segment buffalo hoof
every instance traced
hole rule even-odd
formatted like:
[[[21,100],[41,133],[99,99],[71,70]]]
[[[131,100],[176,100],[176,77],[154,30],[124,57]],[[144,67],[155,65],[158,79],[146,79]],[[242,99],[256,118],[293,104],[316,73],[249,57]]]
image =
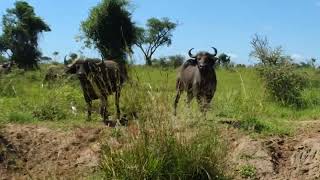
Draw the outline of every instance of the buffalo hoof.
[[[116,122],[114,121],[109,120],[105,120],[104,123],[106,126],[111,127],[115,127],[116,126]]]

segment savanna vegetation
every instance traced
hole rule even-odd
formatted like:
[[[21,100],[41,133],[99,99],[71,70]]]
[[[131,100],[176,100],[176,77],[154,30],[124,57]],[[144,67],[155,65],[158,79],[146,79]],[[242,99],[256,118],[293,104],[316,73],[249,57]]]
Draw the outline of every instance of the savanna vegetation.
[[[267,39],[257,34],[251,41],[252,51],[251,56],[257,59],[257,64],[249,67],[232,65],[231,59],[227,54],[221,53],[216,68],[218,83],[217,90],[209,112],[205,115],[200,112],[196,100],[189,107],[181,100],[177,116],[173,116],[173,102],[176,91],[176,82],[177,68],[187,59],[180,54],[156,59],[152,57],[158,47],[171,44],[172,31],[178,26],[167,18],[161,19],[152,18],[148,20],[146,29],[136,27],[127,8],[128,1],[105,0],[91,10],[89,17],[81,23],[82,36],[80,38],[89,47],[97,48],[104,58],[117,58],[119,63],[135,61],[130,56],[134,45],[138,46],[145,56],[146,65],[128,65],[129,79],[125,84],[121,96],[121,111],[129,120],[128,127],[105,128],[107,136],[102,139],[100,166],[92,176],[97,178],[116,179],[233,179],[233,174],[227,161],[228,145],[220,129],[226,123],[237,128],[241,133],[258,138],[274,136],[291,136],[299,126],[300,122],[320,119],[320,70],[315,67],[315,58],[309,62],[310,66],[296,66],[280,47],[272,48]],[[99,114],[94,112],[92,121],[86,121],[86,106],[77,76],[67,76],[60,70],[59,76],[48,83],[42,82],[51,66],[63,69],[63,62],[57,60],[58,51],[53,53],[53,58],[42,58],[43,62],[37,59],[42,55],[37,48],[38,33],[50,30],[49,26],[33,13],[33,8],[23,1],[17,1],[15,9],[9,9],[3,20],[5,24],[4,32],[0,38],[1,61],[15,61],[19,67],[13,68],[9,74],[0,74],[0,125],[15,124],[33,124],[66,130],[76,127],[103,127]],[[239,172],[244,178],[255,177],[255,169],[250,165],[246,165]],[[116,147],[107,142],[108,138],[114,138],[121,146]],[[115,112],[114,99],[110,97],[109,106],[111,112]],[[22,39],[12,39],[11,32],[21,33]],[[14,45],[25,39],[24,47],[13,49]],[[94,102],[93,107],[98,112],[100,102]],[[78,59],[78,54],[71,54],[71,60]],[[26,26],[29,33],[18,31]],[[18,12],[27,11],[23,16]],[[10,56],[3,56],[8,52]],[[30,71],[36,67],[40,69]],[[20,24],[16,26],[11,23]]]

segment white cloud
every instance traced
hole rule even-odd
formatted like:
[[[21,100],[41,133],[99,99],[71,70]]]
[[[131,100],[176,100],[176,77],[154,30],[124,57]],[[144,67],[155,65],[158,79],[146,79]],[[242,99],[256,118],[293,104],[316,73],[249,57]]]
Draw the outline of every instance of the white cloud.
[[[296,53],[295,53],[291,55],[291,58],[296,61],[300,61],[304,60],[304,56],[300,54]]]
[[[237,59],[238,57],[238,55],[233,53],[226,53],[227,55],[231,57],[231,59]]]

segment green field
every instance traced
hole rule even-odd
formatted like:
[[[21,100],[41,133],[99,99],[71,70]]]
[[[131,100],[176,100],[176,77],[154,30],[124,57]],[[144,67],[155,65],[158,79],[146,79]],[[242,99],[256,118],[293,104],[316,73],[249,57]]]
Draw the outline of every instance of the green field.
[[[268,133],[288,133],[294,126],[294,122],[299,121],[315,119],[320,116],[320,88],[318,84],[320,75],[316,70],[309,69],[301,70],[303,73],[307,73],[312,80],[309,86],[303,93],[303,98],[307,105],[300,109],[286,107],[273,101],[269,96],[264,88],[264,84],[258,76],[257,71],[253,68],[240,68],[231,70],[223,69],[217,69],[218,86],[210,111],[207,115],[207,120],[211,122],[216,122],[222,120],[246,121],[260,124],[264,127],[262,131]],[[42,87],[42,82],[46,71],[44,66],[41,71],[22,72],[18,70],[8,75],[1,77],[0,100],[0,112],[0,123],[16,122],[27,123],[56,122],[65,125],[82,123],[86,122],[86,105],[84,101],[78,80],[76,78],[62,79]],[[175,86],[176,70],[170,69],[164,69],[140,66],[135,66],[130,68],[130,80],[124,87],[121,96],[121,105],[122,113],[127,114],[131,120],[140,118],[138,114],[144,113],[144,104],[150,101],[153,96],[160,98],[167,113],[173,112],[173,102],[175,94]],[[177,118],[193,120],[192,114],[196,114],[200,112],[194,99],[191,109],[185,106],[184,95],[178,105],[178,114]],[[112,115],[114,111],[113,97],[109,98],[109,107]],[[74,115],[71,111],[71,102],[77,109],[77,113]],[[93,123],[99,122],[100,118],[96,112]],[[97,100],[95,107],[100,106]]]
[[[217,70],[218,87],[210,109],[206,116],[200,113],[198,106],[195,99],[190,107],[185,106],[185,94],[180,100],[177,117],[173,116],[173,102],[175,95],[175,82],[177,70],[140,66],[130,66],[130,79],[124,86],[121,96],[121,106],[122,114],[126,114],[130,122],[129,129],[123,128],[105,128],[107,139],[115,138],[122,144],[124,149],[119,151],[106,143],[102,155],[101,168],[95,176],[108,178],[125,179],[132,177],[139,179],[147,177],[151,178],[192,178],[201,177],[205,174],[216,175],[218,180],[233,174],[227,170],[224,159],[228,145],[224,141],[225,137],[221,136],[221,128],[226,123],[235,127],[245,134],[256,137],[267,137],[275,135],[290,136],[294,134],[302,121],[317,120],[320,116],[320,89],[319,85],[320,73],[313,69],[301,69],[300,73],[307,74],[310,82],[307,88],[303,91],[302,96],[304,104],[303,108],[288,107],[274,101],[265,90],[264,83],[259,77],[256,68],[239,68],[227,69],[221,68]],[[92,121],[86,121],[86,106],[79,83],[77,78],[72,76],[64,77],[48,84],[42,85],[47,66],[43,64],[40,71],[28,71],[14,70],[11,74],[1,76],[0,83],[0,122],[4,127],[8,124],[38,125],[65,131],[71,130],[77,127],[94,127],[98,128],[104,126],[98,113],[99,101],[94,102],[95,112]],[[114,97],[109,97],[109,111],[114,115]],[[132,127],[137,127],[138,135],[132,132]],[[72,112],[71,105],[76,107],[76,112]],[[242,169],[241,173],[246,174],[246,169]]]

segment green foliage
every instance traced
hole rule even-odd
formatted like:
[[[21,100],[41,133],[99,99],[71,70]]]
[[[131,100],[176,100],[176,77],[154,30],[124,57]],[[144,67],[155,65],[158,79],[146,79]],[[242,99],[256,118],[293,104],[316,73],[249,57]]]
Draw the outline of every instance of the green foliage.
[[[0,52],[4,52],[8,53],[8,50],[11,54],[11,60],[17,63],[20,68],[29,69],[36,68],[38,60],[41,56],[41,53],[38,49],[38,38],[40,33],[50,31],[49,26],[39,17],[35,13],[33,7],[24,1],[17,1],[14,8],[8,9],[6,14],[3,17],[2,23],[3,25],[3,33],[0,37]]]
[[[182,65],[185,59],[185,57],[181,55],[172,55],[174,56],[170,56],[168,57],[169,61],[169,65],[172,67],[176,68]]]
[[[81,27],[85,37],[85,43],[88,48],[92,46],[98,49],[104,58],[111,59],[124,60],[126,53],[131,52],[131,46],[135,43],[136,39],[136,29],[131,19],[131,13],[127,9],[128,5],[128,1],[124,0],[104,0],[91,10],[88,19],[82,22]]]
[[[8,118],[9,122],[16,122],[21,123],[30,122],[34,121],[34,118],[32,114],[23,112],[11,112],[10,114],[9,112]]]
[[[215,128],[209,125],[205,125],[191,130],[196,134],[191,138],[181,135],[176,135],[171,120],[171,113],[167,107],[169,100],[166,92],[160,91],[155,91],[153,87],[149,87],[140,83],[136,88],[137,95],[133,101],[140,99],[136,104],[143,102],[143,106],[139,107],[137,135],[133,134],[123,138],[130,144],[122,149],[113,149],[111,145],[106,145],[103,149],[103,156],[101,164],[102,170],[105,174],[105,179],[222,179],[222,168],[224,153],[225,153],[223,144],[220,142]],[[118,133],[112,132],[113,136],[119,138]]]
[[[291,62],[292,60],[290,57],[286,56],[283,55],[283,51],[281,46],[274,48],[272,48],[269,44],[267,37],[262,37],[256,34],[255,35],[251,42],[251,46],[253,47],[253,51],[249,55],[257,59],[259,62],[260,63],[267,66],[273,65],[286,64]]]
[[[52,61],[52,58],[47,56],[44,56],[40,57],[40,62],[43,63],[48,63]]]
[[[154,66],[166,68],[169,67],[176,68],[182,65],[185,59],[185,57],[181,55],[171,55],[173,56],[163,57],[162,57],[158,59],[153,59],[152,63],[153,63]]]
[[[5,56],[1,55],[1,52],[0,55],[0,64],[8,61],[8,60]]]
[[[71,59],[74,60],[78,58],[78,55],[75,53],[71,53],[70,56]]]
[[[250,118],[250,117],[245,119],[241,121],[240,122],[240,128],[244,130],[249,131],[260,133],[265,130],[267,130],[268,127],[261,121],[259,121],[259,120],[255,118]]]
[[[145,57],[146,63],[146,65],[152,65],[152,57],[155,52],[159,47],[164,46],[170,46],[172,42],[172,33],[175,29],[177,25],[177,24],[172,22],[167,18],[162,18],[161,20],[156,18],[149,18],[146,25],[147,29],[140,27],[137,28],[137,40],[136,44],[138,47],[143,53]]]
[[[231,62],[231,58],[230,60],[231,57],[224,53],[223,53],[218,56],[218,60],[219,64],[225,67],[229,67],[228,66]]]
[[[255,179],[256,177],[256,168],[252,165],[246,165],[242,166],[239,170],[240,175],[244,178],[249,179]]]
[[[66,118],[66,114],[62,108],[57,104],[51,101],[50,102],[46,102],[41,104],[37,107],[35,109],[33,112],[33,116],[38,119],[44,121],[48,121],[61,120]]]
[[[302,62],[296,66],[303,68],[316,68],[316,61],[318,61],[314,58],[312,58],[306,62]]]
[[[320,96],[319,73],[314,69],[298,69],[298,73],[302,73],[306,72],[308,77],[313,79],[301,93],[301,100],[306,104],[305,108],[299,109],[287,107],[272,100],[269,93],[265,88],[264,79],[260,78],[258,71],[254,68],[235,68],[235,71],[228,71],[225,69],[217,69],[218,84],[217,90],[208,115],[208,122],[217,121],[225,119],[237,119],[244,122],[254,118],[258,122],[250,122],[248,126],[243,128],[245,131],[254,132],[252,126],[263,126],[261,134],[287,134],[294,129],[292,122],[307,119],[312,119],[320,116]],[[86,121],[86,106],[78,79],[71,76],[59,79],[51,84],[51,88],[43,87],[41,85],[50,65],[45,64],[41,64],[41,70],[37,71],[24,71],[20,69],[14,69],[10,74],[0,75],[0,113],[0,123],[7,122],[10,112],[24,112],[30,114],[43,111],[45,106],[54,107],[58,107],[67,116],[54,120],[62,123],[67,126],[75,122],[80,123]],[[176,70],[170,68],[166,69],[142,66],[133,66],[130,70],[130,79],[122,89],[120,107],[123,114],[126,114],[129,120],[139,120],[148,112],[153,113],[152,108],[147,110],[145,106],[151,100],[147,98],[151,91],[158,96],[163,96],[163,100],[162,107],[166,113],[172,113],[172,105],[175,94],[175,82],[177,73]],[[196,100],[191,103],[191,108],[188,108],[184,102],[185,94],[182,95],[179,107],[178,115],[179,121],[197,121],[199,117],[195,116],[199,112]],[[110,95],[109,102],[110,113],[114,114],[114,98]],[[93,113],[93,123],[101,121],[98,113]],[[99,102],[98,100],[93,103],[95,111],[99,112]],[[78,109],[74,115],[71,110],[71,102]],[[155,119],[160,114],[154,113]],[[35,122],[40,121],[36,117]]]
[[[267,91],[268,91],[272,98],[284,105],[298,107],[302,107],[304,104],[302,97],[302,92],[306,87],[308,83],[308,79],[304,76],[296,72],[296,70],[292,63],[292,58],[288,56],[283,55],[283,50],[279,47],[274,49],[270,47],[269,43],[266,37],[264,39],[256,34],[251,43],[254,50],[252,51],[251,56],[258,58],[263,65],[259,68],[260,76],[264,79]]]
[[[308,79],[302,75],[296,72],[293,66],[289,65],[283,65],[281,66],[277,66],[263,67],[260,71],[261,76],[264,78],[266,85],[268,91],[274,99],[280,102],[285,105],[292,105],[296,107],[303,107],[302,91],[306,88]]]

